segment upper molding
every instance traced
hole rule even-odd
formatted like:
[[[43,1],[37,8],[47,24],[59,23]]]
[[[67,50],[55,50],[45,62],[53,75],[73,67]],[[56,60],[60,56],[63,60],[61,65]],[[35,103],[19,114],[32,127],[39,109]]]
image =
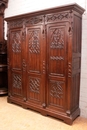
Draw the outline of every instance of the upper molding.
[[[14,20],[22,18],[34,16],[39,15],[44,15],[53,13],[57,12],[66,11],[72,12],[75,11],[80,15],[82,15],[84,12],[86,10],[77,4],[75,3],[72,4],[65,5],[54,7],[55,8],[50,8],[46,9],[33,12],[31,12],[23,14],[18,15],[5,18],[6,21]]]

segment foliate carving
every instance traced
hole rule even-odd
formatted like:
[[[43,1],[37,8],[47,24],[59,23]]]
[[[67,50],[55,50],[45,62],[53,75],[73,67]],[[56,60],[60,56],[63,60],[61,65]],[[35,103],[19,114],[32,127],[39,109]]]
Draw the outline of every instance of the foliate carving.
[[[51,86],[50,93],[51,96],[57,98],[62,98],[63,96],[63,87],[62,86],[63,82],[57,81],[59,82],[54,81],[56,82],[51,82]]]
[[[13,87],[18,88],[20,89],[22,85],[22,82],[21,75],[15,74],[13,74]]]
[[[23,18],[22,20],[20,19],[21,20],[17,20],[10,22],[9,23],[9,28],[13,28],[22,27],[23,25]]]
[[[21,39],[20,32],[13,32],[12,35],[12,51],[17,53],[21,52]]]
[[[72,36],[73,30],[73,11],[71,9],[69,16],[69,23],[70,25],[68,31],[70,36]]]
[[[69,19],[69,13],[67,12],[65,13],[61,13],[48,15],[47,16],[46,20],[47,18],[47,22],[52,22],[56,21],[65,20]]]
[[[39,93],[40,89],[40,79],[38,78],[30,78],[29,81],[29,85],[30,91],[37,93]]]
[[[57,28],[55,28],[54,30],[54,28],[49,31],[51,31],[51,35],[50,48],[55,49],[60,48],[58,49],[64,48],[64,33],[63,29],[59,28],[61,29]]]
[[[34,17],[27,19],[26,20],[26,25],[28,25],[29,23],[29,25],[42,23],[43,21],[43,16],[36,16],[38,17]]]
[[[65,59],[61,56],[51,56],[50,59],[53,60],[63,60]]]
[[[39,40],[40,42],[39,37],[39,31],[37,30],[33,30],[35,31],[28,31],[29,39],[29,52],[32,53],[40,53],[40,45]]]
[[[68,63],[68,77],[70,78],[72,74],[72,68],[71,63]]]

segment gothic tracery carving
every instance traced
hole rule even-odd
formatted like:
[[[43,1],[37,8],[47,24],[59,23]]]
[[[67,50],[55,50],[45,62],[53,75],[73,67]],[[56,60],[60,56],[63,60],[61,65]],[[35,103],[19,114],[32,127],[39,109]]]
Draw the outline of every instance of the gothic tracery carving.
[[[37,30],[33,30],[35,31],[28,31],[29,39],[29,52],[32,53],[40,53],[40,49],[39,36],[39,31]]]
[[[21,88],[22,84],[22,82],[21,75],[15,74],[13,74],[13,87],[17,88]]]
[[[50,94],[52,97],[61,98],[63,97],[63,87],[62,86],[63,82],[57,81],[59,82],[51,82],[51,85]]]
[[[47,22],[51,22],[60,20],[64,20],[69,18],[69,13],[67,12],[65,13],[61,13],[49,15],[47,15]]]
[[[39,93],[40,89],[40,79],[38,78],[30,78],[29,81],[29,85],[30,91],[37,93]]]
[[[13,32],[12,35],[12,51],[17,53],[20,52],[21,52],[21,41],[20,32]]]
[[[60,28],[55,28],[54,30],[54,28],[50,30],[51,32],[51,36],[50,47],[54,49],[61,48],[59,49],[64,48],[64,33],[62,29]]]

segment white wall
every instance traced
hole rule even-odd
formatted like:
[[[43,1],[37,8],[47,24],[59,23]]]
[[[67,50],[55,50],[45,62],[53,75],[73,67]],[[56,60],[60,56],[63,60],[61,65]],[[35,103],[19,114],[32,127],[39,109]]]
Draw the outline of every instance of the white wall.
[[[61,1],[57,0],[52,0],[54,1],[48,0],[31,0],[33,1],[27,0],[9,0],[8,7],[5,11],[5,17],[7,17],[21,14],[30,12],[38,10],[42,10],[43,9],[52,7],[57,6],[63,5],[65,4],[76,3],[85,8],[86,10],[87,8],[87,0],[59,0]],[[87,93],[86,95],[87,89],[87,42],[86,44],[87,38],[87,13],[86,11],[83,15],[82,32],[82,54],[81,69],[82,67],[81,72],[81,78],[80,93],[80,102],[81,116],[86,117],[87,119]],[[7,33],[6,27],[7,27],[5,24],[5,33],[6,31]],[[5,34],[5,39],[6,37],[6,33]]]

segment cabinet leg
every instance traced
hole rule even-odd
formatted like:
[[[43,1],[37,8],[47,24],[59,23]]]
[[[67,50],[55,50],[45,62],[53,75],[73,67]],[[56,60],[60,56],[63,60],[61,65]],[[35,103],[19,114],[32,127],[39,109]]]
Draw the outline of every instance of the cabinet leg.
[[[42,114],[40,115],[47,116],[47,113],[43,111],[39,112]]]
[[[64,122],[65,123],[69,125],[72,125],[73,121],[70,119],[65,119]]]

